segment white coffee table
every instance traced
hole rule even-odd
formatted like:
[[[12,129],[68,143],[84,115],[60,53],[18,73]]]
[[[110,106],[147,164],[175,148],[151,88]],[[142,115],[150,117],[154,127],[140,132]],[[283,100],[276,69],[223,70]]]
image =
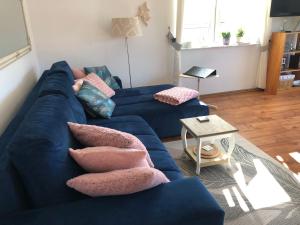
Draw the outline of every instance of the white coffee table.
[[[196,119],[198,118],[192,118],[184,119],[180,120],[182,124],[182,130],[181,135],[183,143],[184,150],[189,157],[195,161],[197,165],[196,172],[197,175],[200,175],[200,171],[201,167],[205,167],[210,166],[227,163],[230,165],[230,159],[233,151],[235,147],[235,135],[238,131],[238,129],[234,127],[215,114],[208,116],[209,120],[208,122],[201,122]],[[202,142],[209,142],[213,144],[217,140],[223,139],[224,138],[228,138],[229,144],[229,148],[227,152],[223,149],[219,149],[221,154],[216,158],[210,159],[202,159],[201,156]],[[194,146],[188,146],[187,141],[187,133],[191,134],[196,141],[196,156],[194,150]]]

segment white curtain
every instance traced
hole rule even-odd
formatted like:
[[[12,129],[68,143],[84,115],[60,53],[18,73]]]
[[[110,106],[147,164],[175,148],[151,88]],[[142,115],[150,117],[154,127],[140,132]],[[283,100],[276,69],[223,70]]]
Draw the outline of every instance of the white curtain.
[[[181,44],[182,42],[183,21],[184,17],[184,4],[185,0],[177,0],[177,7],[176,26],[176,39],[177,43]],[[179,84],[179,76],[181,73],[181,51],[179,50],[174,49],[175,52],[174,57],[174,84],[177,85]]]
[[[258,8],[262,9],[257,11],[261,14],[259,18],[260,18],[261,23],[258,24],[260,29],[259,28],[260,35],[259,39],[260,45],[260,55],[257,74],[257,87],[260,88],[264,89],[266,86],[267,67],[268,61],[268,57],[269,41],[271,37],[272,20],[270,17],[271,0],[260,0],[258,4]]]

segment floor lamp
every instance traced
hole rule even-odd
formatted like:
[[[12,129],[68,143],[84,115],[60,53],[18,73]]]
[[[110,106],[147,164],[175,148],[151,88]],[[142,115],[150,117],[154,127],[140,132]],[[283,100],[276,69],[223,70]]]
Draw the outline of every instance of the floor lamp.
[[[142,31],[140,25],[140,23],[138,17],[132,17],[130,18],[113,18],[112,21],[112,35],[115,37],[121,37],[125,38],[125,42],[126,46],[128,63],[129,72],[130,84],[131,89],[132,87],[132,79],[131,72],[130,55],[128,43],[128,38],[140,36],[142,36]]]

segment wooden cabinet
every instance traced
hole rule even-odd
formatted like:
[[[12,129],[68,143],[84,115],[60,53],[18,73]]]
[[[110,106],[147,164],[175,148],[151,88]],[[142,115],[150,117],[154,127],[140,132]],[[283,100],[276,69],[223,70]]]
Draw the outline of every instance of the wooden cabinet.
[[[271,43],[269,51],[268,67],[267,72],[266,92],[270,94],[277,94],[278,89],[280,80],[280,76],[292,74],[295,75],[295,80],[300,80],[300,68],[299,64],[300,50],[300,32],[291,32],[287,33],[283,32],[274,32],[272,35]]]

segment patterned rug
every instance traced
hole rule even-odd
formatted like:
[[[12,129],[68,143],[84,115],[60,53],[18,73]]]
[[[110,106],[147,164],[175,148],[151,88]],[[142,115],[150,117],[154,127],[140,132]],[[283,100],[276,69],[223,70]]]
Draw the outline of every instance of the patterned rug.
[[[201,173],[199,177],[210,192],[214,196],[225,211],[225,224],[236,225],[300,225],[300,182],[299,175],[294,174],[280,164],[255,146],[239,135],[236,135],[236,146],[231,159],[232,167],[223,165],[201,168]],[[195,163],[191,160],[183,153],[181,141],[170,142],[164,143],[167,148],[176,161],[183,173],[187,176],[196,176],[195,171]],[[228,141],[224,139],[216,144],[226,150],[228,149]],[[193,140],[189,138],[189,144],[194,145]]]

